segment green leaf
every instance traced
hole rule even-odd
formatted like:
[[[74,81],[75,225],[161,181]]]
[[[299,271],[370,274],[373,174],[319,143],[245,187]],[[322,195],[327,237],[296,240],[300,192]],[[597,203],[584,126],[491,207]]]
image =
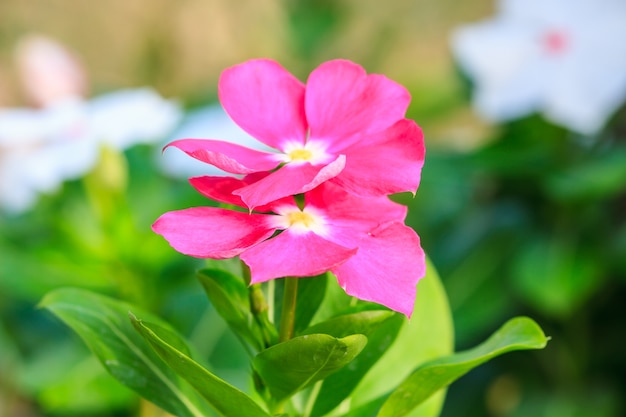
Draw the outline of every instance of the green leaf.
[[[367,310],[361,312],[342,315],[314,325],[303,331],[300,335],[320,333],[327,334],[338,338],[345,337],[352,334],[362,334],[367,336],[382,324],[393,317],[397,317],[397,313],[387,310]]]
[[[358,306],[360,301],[346,294],[344,290],[339,285],[336,280],[331,276],[327,278],[327,283],[322,301],[316,307],[316,312],[311,322],[315,323],[327,320],[342,314],[350,313],[354,312],[354,302],[356,301]]]
[[[193,360],[187,355],[166,342],[155,333],[148,325],[130,314],[130,318],[134,327],[156,352],[165,363],[190,384],[211,404],[220,415],[228,417],[239,415],[250,417],[269,417],[269,415],[254,401],[244,393],[214,375]]]
[[[203,269],[198,272],[197,276],[213,306],[234,332],[253,347],[257,351],[264,349],[264,341],[262,331],[255,319],[251,311],[250,305],[249,290],[245,283],[240,279],[228,272],[216,269]]]
[[[593,256],[591,247],[578,242],[569,236],[552,235],[539,237],[525,246],[514,262],[514,283],[518,292],[530,304],[545,314],[555,318],[566,319],[574,313],[601,285],[603,281],[603,267],[597,256]]]
[[[28,359],[22,363],[10,362],[2,364],[3,377],[9,377],[22,394],[37,399],[37,403],[44,415],[52,414],[59,415],[103,415],[110,414],[115,410],[132,408],[137,401],[137,394],[120,383],[107,372],[98,360],[84,345],[78,338],[61,338],[51,343],[40,344],[29,352]]]
[[[430,361],[421,366],[395,390],[383,405],[377,417],[398,417],[407,416],[416,407],[425,401],[433,394],[451,383],[475,367],[497,356],[510,351],[532,349],[540,349],[546,346],[548,340],[538,325],[531,319],[524,317],[518,317],[507,322],[486,341],[480,345],[470,350]]]
[[[206,415],[205,405],[200,403],[195,393],[189,386],[182,384],[178,377],[162,362],[154,352],[136,332],[128,320],[128,311],[133,310],[148,318],[162,328],[169,328],[168,324],[132,305],[81,289],[64,288],[56,290],[46,295],[39,305],[54,313],[79,335],[108,371],[119,381],[168,412],[181,417],[201,417]],[[174,334],[174,330],[168,330],[168,339],[179,346],[183,340]]]
[[[312,417],[324,415],[340,404],[343,400],[347,398],[373,364],[381,357],[394,340],[404,322],[403,316],[388,310],[370,310],[357,313],[340,316],[315,325],[307,329],[304,333],[323,333],[338,337],[344,337],[351,334],[362,334],[367,337],[368,343],[360,354],[347,366],[326,378],[322,384],[313,408],[310,413]]]
[[[383,397],[396,387],[420,365],[429,360],[450,354],[453,350],[453,329],[452,318],[445,291],[441,283],[435,267],[427,259],[427,274],[418,284],[414,313],[410,320],[403,319],[403,325],[396,339],[390,347],[365,376],[354,391],[351,397],[350,408],[352,410]],[[410,417],[435,417],[439,415],[445,396],[445,391],[443,390],[412,413]]]
[[[259,353],[253,360],[253,366],[269,389],[272,396],[277,402],[281,402],[302,389],[326,377],[352,361],[362,350],[367,342],[367,338],[359,333],[342,338],[337,338],[324,334],[312,334],[297,337],[269,348]]]
[[[0,291],[3,295],[18,299],[23,299],[35,303],[39,300],[48,292],[63,286],[78,286],[96,291],[110,291],[112,287],[110,278],[105,268],[96,260],[82,265],[75,258],[64,253],[66,246],[61,253],[57,245],[66,244],[58,242],[62,239],[58,238],[54,244],[49,243],[50,246],[29,246],[19,240],[17,244],[6,244],[0,240],[0,253],[2,253],[2,262],[0,262]],[[87,264],[94,279],[85,280],[85,270]],[[54,233],[46,231],[45,235]]]
[[[626,180],[626,149],[620,146],[615,147],[607,147],[603,152],[594,154],[585,154],[586,158],[549,175],[544,185],[553,197],[563,200],[597,200],[609,198],[623,191]]]
[[[297,307],[296,312],[294,330],[297,334],[306,329],[309,324],[316,313],[324,297],[329,275],[326,273],[318,276],[307,278],[303,278],[299,280],[297,298],[299,300],[306,300],[306,302],[300,302]]]

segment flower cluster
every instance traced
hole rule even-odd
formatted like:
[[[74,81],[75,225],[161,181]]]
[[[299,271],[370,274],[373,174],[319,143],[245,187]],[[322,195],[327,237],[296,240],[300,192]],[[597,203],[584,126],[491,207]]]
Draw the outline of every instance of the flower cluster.
[[[220,259],[238,256],[250,267],[252,284],[282,277],[305,277],[331,271],[348,295],[379,303],[410,316],[413,310],[417,282],[425,273],[424,254],[416,233],[404,224],[406,208],[388,199],[389,194],[417,190],[424,158],[423,134],[416,123],[404,117],[411,97],[405,88],[381,75],[367,74],[359,65],[343,60],[327,61],[312,72],[305,85],[274,61],[258,58],[230,68],[223,72],[219,82],[220,101],[228,114],[245,132],[276,151],[268,152],[214,139],[180,139],[169,144],[194,158],[237,176],[203,176],[190,179],[191,185],[207,197],[242,209],[199,207],[165,213],[153,224],[153,230],[164,236],[176,250],[194,257]]]
[[[535,112],[541,112],[547,119],[581,133],[590,134],[597,132],[626,99],[626,19],[626,2],[619,0],[500,0],[498,15],[484,22],[463,27],[454,32],[452,40],[453,51],[461,66],[475,83],[474,104],[480,114],[492,121],[509,120]]]

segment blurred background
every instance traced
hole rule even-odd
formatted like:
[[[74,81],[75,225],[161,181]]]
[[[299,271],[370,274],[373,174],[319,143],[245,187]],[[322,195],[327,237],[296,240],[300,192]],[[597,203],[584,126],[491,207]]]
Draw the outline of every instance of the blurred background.
[[[409,206],[408,224],[414,227],[443,279],[454,315],[457,351],[476,345],[513,315],[529,315],[553,338],[545,350],[508,354],[474,370],[451,386],[442,416],[529,417],[617,417],[626,414],[626,310],[626,108],[619,97],[607,112],[603,125],[591,133],[548,121],[540,106],[505,120],[487,120],[473,104],[480,77],[463,65],[451,47],[452,34],[461,26],[475,24],[499,13],[496,1],[412,0],[313,0],[149,0],[93,2],[74,0],[0,0],[0,362],[0,416],[156,416],[160,414],[106,374],[79,339],[47,312],[36,309],[43,294],[61,286],[81,286],[137,303],[169,320],[204,354],[216,373],[244,389],[248,385],[245,355],[209,305],[193,274],[204,262],[179,255],[149,227],[164,211],[210,204],[185,182],[194,167],[165,165],[175,152],[159,153],[164,143],[181,136],[245,139],[219,110],[216,81],[224,68],[254,57],[272,57],[302,80],[322,61],[342,57],[360,63],[369,73],[382,73],[406,86],[413,96],[408,113],[425,131],[427,157],[418,194],[393,197]],[[41,96],[48,73],[69,81],[67,91]],[[34,38],[47,44],[48,60],[24,59]],[[605,70],[626,72],[625,66]]]

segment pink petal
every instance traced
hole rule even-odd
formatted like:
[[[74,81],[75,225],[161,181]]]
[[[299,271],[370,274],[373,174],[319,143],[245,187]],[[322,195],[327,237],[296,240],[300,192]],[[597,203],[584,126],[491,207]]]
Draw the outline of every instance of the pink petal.
[[[329,152],[333,153],[354,139],[355,135],[383,130],[404,117],[407,108],[410,101],[410,95],[405,88],[381,75],[367,75],[364,69],[358,65],[346,60],[333,60],[321,65],[311,73],[307,82],[305,101],[306,114],[309,125],[311,138],[319,138],[330,143]]]
[[[241,254],[241,259],[251,268],[251,283],[263,282],[274,278],[314,276],[330,270],[343,263],[356,253],[358,249],[350,249],[326,240],[312,232],[301,234],[293,233],[287,230],[275,237],[253,247]]]
[[[163,236],[174,249],[184,254],[200,258],[224,259],[234,257],[254,245],[270,237],[276,229],[271,227],[267,215],[251,214],[210,207],[198,207],[176,211],[168,212],[159,217],[152,227],[153,231]]]
[[[324,213],[326,222],[330,225],[330,234],[341,233],[348,229],[348,233],[361,232],[368,232],[381,224],[396,221],[403,222],[407,213],[407,207],[392,201],[386,196],[366,197],[360,197],[350,193],[330,180],[305,194],[305,207],[312,206]]]
[[[223,203],[235,205],[240,207],[247,208],[243,202],[240,196],[231,194],[235,190],[243,187],[247,185],[240,179],[232,177],[210,176],[204,176],[202,177],[195,177],[189,179],[190,184],[201,194],[210,199]]]
[[[384,131],[367,137],[363,137],[359,141],[343,151],[346,155],[346,168],[332,181],[352,193],[363,196],[374,195],[385,195],[407,191],[416,192],[420,182],[421,172],[424,162],[425,151],[422,131],[413,120],[403,119]]]
[[[215,140],[203,139],[181,139],[170,143],[164,148],[174,147],[179,149],[196,159],[215,166],[225,171],[236,174],[245,174],[262,171],[267,171],[273,169],[280,163],[275,154],[263,152],[251,149],[232,143]]]
[[[265,59],[256,59],[234,66],[223,71],[219,81],[219,95],[221,103],[229,115],[241,128],[260,141],[274,148],[281,149],[285,141],[295,141],[304,144],[307,128],[304,110],[304,84],[297,79],[276,62]]]
[[[233,192],[249,185],[267,176],[269,173],[264,172],[250,174],[242,179],[232,177],[212,176],[207,176],[190,178],[189,181],[194,188],[203,195],[208,198],[223,203],[230,204],[245,208],[248,208],[239,195],[232,194]],[[274,212],[274,206],[295,205],[293,197],[289,196],[272,202],[272,203],[255,207],[256,211],[261,212]]]
[[[320,184],[338,175],[344,167],[345,161],[345,157],[341,155],[328,165],[313,165],[309,163],[289,163],[269,175],[261,180],[250,185],[235,191],[234,194],[240,195],[242,199],[251,210],[259,206],[266,204],[284,197],[303,193],[316,187]]]
[[[420,245],[419,237],[412,229],[398,222],[394,222],[374,230],[368,234],[362,234],[358,236],[346,234],[338,243],[342,245],[357,245],[359,249],[358,253],[346,262],[332,270],[342,288],[350,295],[360,299],[379,303],[410,317],[413,310],[417,283],[425,275],[425,255]]]

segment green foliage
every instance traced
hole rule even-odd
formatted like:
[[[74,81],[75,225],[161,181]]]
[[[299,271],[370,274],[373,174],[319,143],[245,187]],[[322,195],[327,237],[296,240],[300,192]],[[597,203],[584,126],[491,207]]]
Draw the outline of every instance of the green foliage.
[[[296,314],[295,329],[302,329],[295,337],[280,343],[265,338],[257,316],[261,313],[268,319],[263,292],[257,286],[247,287],[243,280],[226,271],[211,269],[200,270],[199,278],[216,310],[237,334],[258,352],[251,360],[256,389],[272,412],[287,416],[304,415],[312,417],[332,416],[371,417],[380,409],[379,416],[438,417],[443,403],[446,386],[473,368],[493,357],[512,350],[535,349],[545,346],[546,340],[538,326],[529,319],[522,318],[510,321],[486,342],[471,351],[452,355],[452,325],[446,297],[435,269],[429,261],[427,276],[420,282],[414,315],[411,320],[374,304],[360,301],[339,308],[340,303],[327,299],[336,297],[345,301],[345,294],[329,290],[326,280],[308,284],[298,295],[307,294],[313,298],[324,296],[325,314],[342,311],[324,320],[315,320],[317,309],[305,304],[305,314]],[[181,336],[168,324],[135,306],[84,290],[60,289],[49,293],[40,304],[51,311],[77,332],[108,371],[122,383],[169,412],[179,416],[197,417],[210,414],[208,405],[221,416],[243,415],[254,417],[269,417],[268,413],[249,396],[212,373],[191,358],[190,350]],[[304,405],[292,401],[297,394],[307,401]],[[271,322],[263,322],[275,331]]]
[[[533,306],[547,316],[562,319],[572,315],[575,311],[602,283],[601,266],[597,264],[593,253],[584,250],[573,242],[563,237],[537,237],[526,245],[514,263],[514,283],[520,295],[524,297],[527,303]]]
[[[570,201],[591,201],[610,197],[623,191],[626,180],[626,148],[622,146],[603,150],[596,153],[591,153],[587,159],[582,160],[576,164],[566,166],[553,172],[546,177],[544,187],[550,195],[561,200]]]
[[[394,341],[405,320],[403,315],[384,310],[372,310],[358,313],[343,315],[318,324],[307,329],[307,333],[323,332],[340,338],[352,333],[359,333],[367,336],[367,344],[361,353],[347,366],[327,377],[323,382],[321,386],[311,413],[312,417],[324,415],[339,405],[344,399],[349,397],[351,393],[370,369],[380,358]]]
[[[119,381],[166,411],[181,417],[200,417],[206,415],[204,407],[197,399],[195,394],[187,385],[183,385],[178,377],[163,363],[152,349],[147,345],[128,320],[128,311],[134,311],[157,325],[161,329],[168,329],[166,337],[169,343],[185,351],[184,343],[166,323],[154,316],[132,305],[84,290],[76,289],[59,289],[50,293],[41,301],[40,306],[52,312],[69,326],[79,335],[108,371]]]
[[[253,361],[253,365],[272,395],[272,400],[280,403],[297,392],[326,377],[351,362],[362,350],[367,342],[367,338],[359,333],[341,338],[337,338],[324,334],[311,334],[297,337],[269,348],[258,354]]]
[[[411,411],[440,389],[448,385],[475,367],[501,354],[515,350],[536,349],[541,349],[545,347],[548,340],[535,322],[525,317],[521,317],[508,321],[486,341],[480,345],[470,350],[430,361],[421,365],[395,390],[383,405],[377,417],[400,417],[410,415]]]
[[[294,331],[297,333],[304,331],[310,324],[318,310],[320,304],[323,300],[325,296],[327,286],[329,286],[329,278],[327,273],[313,277],[299,280],[298,287],[297,299],[302,300],[308,300],[305,302],[301,302],[296,310],[295,323]],[[278,303],[276,309],[278,312]]]
[[[225,271],[214,269],[202,269],[197,275],[209,299],[216,310],[235,333],[253,347],[256,351],[260,351],[265,345],[262,330],[256,321],[250,307],[250,296],[248,288],[241,279]]]
[[[138,319],[131,314],[130,319],[135,328],[157,353],[162,360],[173,370],[193,386],[221,415],[226,417],[238,415],[250,417],[270,417],[267,413],[249,397],[242,392],[215,376],[189,357],[186,353],[179,350],[165,341],[152,329],[150,325]]]

